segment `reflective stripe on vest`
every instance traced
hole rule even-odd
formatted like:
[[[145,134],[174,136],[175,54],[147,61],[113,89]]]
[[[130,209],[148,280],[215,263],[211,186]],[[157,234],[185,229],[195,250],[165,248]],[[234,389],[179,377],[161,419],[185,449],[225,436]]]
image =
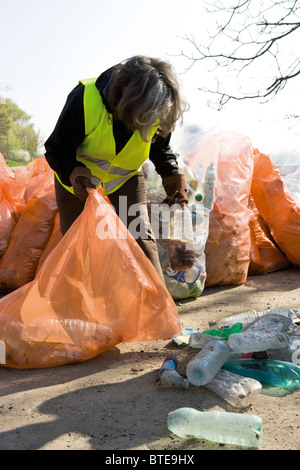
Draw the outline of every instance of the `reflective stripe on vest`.
[[[151,140],[157,129],[157,123],[151,128],[149,136],[150,142],[145,142],[142,138],[140,132],[136,130],[121,151],[117,155],[115,148],[116,147],[113,133],[112,116],[106,109],[99,92],[95,85],[96,79],[90,79],[79,81],[85,86],[84,93],[84,101],[85,139],[77,150],[77,160],[81,162],[92,171],[92,182],[98,186],[102,183],[105,196],[113,192],[120,188],[126,181],[140,170],[142,165],[149,156]],[[73,193],[73,188],[68,186],[62,185],[69,191]]]

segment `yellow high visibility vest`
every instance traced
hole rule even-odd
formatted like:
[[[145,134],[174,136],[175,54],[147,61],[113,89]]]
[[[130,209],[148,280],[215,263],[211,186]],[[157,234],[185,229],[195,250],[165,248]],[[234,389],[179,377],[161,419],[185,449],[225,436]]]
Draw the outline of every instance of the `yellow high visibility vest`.
[[[140,131],[136,130],[120,152],[116,155],[116,149],[115,140],[113,134],[113,117],[107,110],[103,102],[99,92],[95,85],[96,79],[89,79],[79,81],[85,86],[84,93],[84,103],[85,139],[77,150],[76,160],[81,162],[90,169],[92,176],[92,181],[97,187],[102,184],[105,195],[112,193],[121,187],[126,181],[140,170],[142,165],[149,156],[151,141],[157,129],[157,123],[151,128],[149,136],[150,142],[145,142],[141,136]],[[62,183],[56,173],[56,176],[62,185],[69,191],[74,193],[72,186],[67,186]]]

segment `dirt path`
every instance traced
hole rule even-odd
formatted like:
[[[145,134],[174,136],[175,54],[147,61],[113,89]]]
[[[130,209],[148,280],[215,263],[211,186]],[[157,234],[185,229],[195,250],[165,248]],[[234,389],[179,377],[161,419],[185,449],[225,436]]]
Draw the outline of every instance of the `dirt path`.
[[[225,450],[233,447],[216,444],[201,440],[184,440],[170,433],[167,428],[167,412],[183,406],[189,406],[204,411],[209,410],[234,411],[228,404],[212,392],[196,387],[184,390],[157,389],[157,372],[167,353],[171,351],[177,354],[182,369],[190,353],[188,349],[181,349],[174,343],[167,340],[146,343],[122,344],[85,363],[40,370],[17,370],[2,368],[0,372],[0,412],[1,416],[0,449],[19,450],[23,449],[58,450],[166,450],[170,452],[176,449],[192,450],[201,449]],[[208,321],[253,309],[257,311],[283,306],[300,309],[300,269],[289,269],[261,276],[251,276],[243,286],[207,288],[198,299],[178,305],[182,327],[204,329],[208,327]],[[260,416],[263,420],[263,434],[261,450],[300,450],[300,391],[292,393],[275,388],[265,389],[247,412]]]

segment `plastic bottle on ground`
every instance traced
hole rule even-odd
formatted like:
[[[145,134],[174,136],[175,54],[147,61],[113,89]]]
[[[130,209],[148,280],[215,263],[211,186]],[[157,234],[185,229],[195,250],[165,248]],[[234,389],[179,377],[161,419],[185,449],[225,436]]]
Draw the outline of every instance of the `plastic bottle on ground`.
[[[230,335],[228,339],[228,345],[231,350],[235,352],[247,353],[261,351],[265,351],[268,349],[275,349],[284,348],[289,342],[289,338],[287,334],[282,332],[275,329],[272,329],[264,332],[260,330],[256,331],[252,330],[247,331]]]
[[[170,354],[164,361],[159,371],[159,376],[160,380],[158,384],[161,387],[165,387],[180,388],[187,389],[189,386],[189,381],[185,379],[175,370],[178,363],[178,359],[176,355]]]
[[[180,408],[168,414],[168,429],[175,434],[183,438],[203,438],[213,442],[250,447],[257,447],[261,444],[262,434],[262,419],[256,415],[248,414],[214,411],[201,412],[192,408],[184,407],[186,408]]]
[[[186,369],[186,374],[189,381],[191,384],[198,386],[204,385],[211,381],[220,369],[224,363],[228,360],[229,355],[229,351],[227,346],[224,341],[211,341],[187,364]]]
[[[229,336],[234,333],[239,333],[242,329],[243,326],[242,323],[238,322],[236,323],[230,327],[225,327],[221,329],[208,329],[203,331],[203,333],[208,334],[212,336],[217,336],[221,337],[225,339],[228,339]]]
[[[202,349],[204,346],[213,341],[225,341],[225,339],[217,336],[212,336],[204,333],[198,332],[196,333],[192,333],[189,340],[189,346],[193,347],[194,348]]]
[[[277,360],[281,361],[292,362],[292,359],[293,355],[297,350],[297,348],[290,344],[289,344],[283,348],[279,349],[270,349],[266,351],[266,357],[269,359]]]
[[[300,367],[294,363],[267,359],[244,359],[226,362],[221,368],[240,375],[253,378],[264,384],[291,389],[296,389],[300,388]]]
[[[165,370],[169,370],[170,371],[175,370],[178,364],[178,359],[176,355],[174,354],[169,354],[165,359],[159,371],[159,375],[160,379],[162,375],[165,371]]]
[[[244,327],[240,333],[231,335],[228,340],[228,344],[231,350],[245,353],[252,352],[265,351],[269,349],[278,349],[286,347],[289,343],[289,335],[285,334],[295,330],[294,322],[289,318],[280,314],[269,313],[256,319],[252,322]]]
[[[187,270],[193,267],[195,256],[194,239],[192,221],[192,216],[190,210],[187,206],[181,207],[177,204],[171,207],[170,230],[168,240],[168,249],[170,265],[173,270]]]
[[[242,408],[249,406],[261,391],[262,390],[262,386],[260,382],[249,377],[244,377],[240,375],[221,369],[216,375],[208,384],[204,385],[205,388],[215,393],[235,407]]]
[[[276,307],[276,308],[265,310],[260,312],[252,311],[234,315],[221,319],[214,321],[209,321],[209,326],[215,328],[221,328],[225,326],[231,326],[235,323],[240,322],[242,323],[244,327],[248,324],[254,321],[254,320],[267,314],[279,314],[290,318],[293,320],[300,319],[300,312],[294,309],[294,310],[287,307]]]

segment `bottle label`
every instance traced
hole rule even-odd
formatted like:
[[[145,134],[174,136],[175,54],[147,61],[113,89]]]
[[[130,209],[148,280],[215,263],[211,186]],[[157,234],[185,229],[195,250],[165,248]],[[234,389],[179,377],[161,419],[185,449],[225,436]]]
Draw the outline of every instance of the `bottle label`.
[[[201,272],[201,268],[198,266],[194,265],[192,268],[186,271],[179,271],[173,270],[170,265],[164,270],[164,274],[169,277],[174,279],[179,282],[188,284],[189,285],[193,285],[199,279]]]

